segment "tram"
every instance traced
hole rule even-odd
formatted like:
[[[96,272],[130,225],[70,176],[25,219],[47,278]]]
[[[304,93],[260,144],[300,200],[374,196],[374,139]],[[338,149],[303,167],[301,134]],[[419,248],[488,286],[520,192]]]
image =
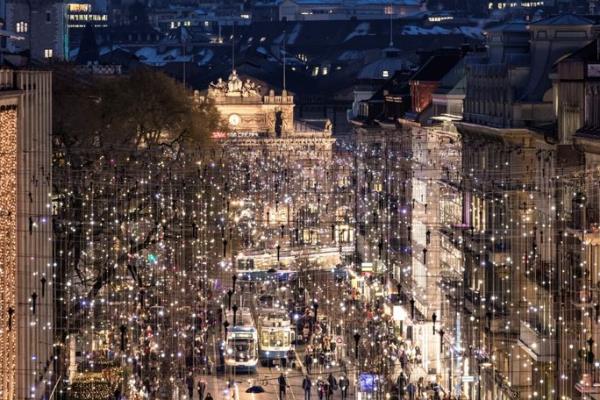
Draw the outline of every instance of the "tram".
[[[269,365],[280,362],[285,366],[288,360],[288,356],[293,348],[293,344],[295,340],[295,333],[294,328],[285,309],[270,308],[272,309],[263,309],[259,310],[258,326],[260,343],[259,348],[259,357],[262,365]]]
[[[226,339],[221,347],[223,354],[226,367],[234,368],[236,372],[247,372],[252,373],[256,372],[258,361],[258,332],[253,319],[249,308],[242,307],[237,311],[235,324],[233,324],[233,312],[229,311],[226,314],[227,321],[232,325],[227,329]]]

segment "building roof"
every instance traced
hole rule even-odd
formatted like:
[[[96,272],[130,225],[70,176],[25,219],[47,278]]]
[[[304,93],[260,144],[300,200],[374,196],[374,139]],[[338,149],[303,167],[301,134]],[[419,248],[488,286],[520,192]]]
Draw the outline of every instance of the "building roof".
[[[388,48],[385,56],[365,66],[360,72],[356,78],[360,80],[388,80],[396,71],[407,70],[413,65],[406,57],[392,56]]]
[[[453,52],[441,54],[434,54],[411,78],[412,81],[440,81],[461,59],[464,56],[458,52]]]
[[[596,39],[580,49],[561,59],[560,61],[569,60],[580,60],[590,62],[600,62],[600,39]]]
[[[578,15],[570,14],[563,14],[551,17],[536,21],[529,25],[536,26],[567,26],[580,25],[578,26],[587,25],[592,25],[595,23],[593,21],[587,18]]]
[[[528,23],[523,20],[515,20],[504,23],[489,28],[485,31],[493,33],[497,32],[506,33],[520,33],[528,31]]]
[[[364,5],[380,5],[387,6],[391,5],[404,6],[420,6],[422,2],[421,0],[354,0],[350,1],[344,0],[290,0],[296,4],[307,5],[320,5],[324,6],[333,5],[344,5],[348,7]]]

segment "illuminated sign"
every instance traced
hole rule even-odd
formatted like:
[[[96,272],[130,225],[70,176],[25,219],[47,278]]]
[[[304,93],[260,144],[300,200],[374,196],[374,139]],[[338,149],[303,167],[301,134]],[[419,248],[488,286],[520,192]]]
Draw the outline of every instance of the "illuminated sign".
[[[87,13],[91,12],[92,8],[91,4],[90,4],[70,3],[72,4],[68,4],[68,8],[69,12],[74,13]]]
[[[229,138],[255,138],[259,136],[260,135],[256,132],[230,132],[228,135]]]
[[[213,139],[220,140],[230,138],[228,139],[245,138],[257,138],[261,135],[257,132],[244,131],[234,132],[214,131],[211,135]]]
[[[360,392],[367,393],[373,393],[376,389],[376,377],[374,374],[368,373],[360,373],[358,378],[359,388]]]
[[[227,133],[225,132],[219,131],[215,131],[217,132],[213,132],[211,136],[212,136],[213,139],[226,139],[227,137]]]

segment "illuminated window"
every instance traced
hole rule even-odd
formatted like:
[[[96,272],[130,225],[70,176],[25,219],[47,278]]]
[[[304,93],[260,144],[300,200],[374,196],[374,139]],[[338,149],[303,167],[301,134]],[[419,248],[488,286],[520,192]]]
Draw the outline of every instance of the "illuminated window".
[[[44,52],[44,57],[47,59],[49,59],[53,57],[53,49],[45,49]]]
[[[19,21],[21,22],[17,22],[16,27],[16,32],[19,33],[24,33],[28,32],[28,23],[24,21]]]

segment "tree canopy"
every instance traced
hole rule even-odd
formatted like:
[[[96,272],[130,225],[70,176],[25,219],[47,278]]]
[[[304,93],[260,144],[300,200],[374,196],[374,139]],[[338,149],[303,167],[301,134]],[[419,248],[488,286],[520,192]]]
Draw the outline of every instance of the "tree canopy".
[[[54,131],[66,147],[129,148],[133,151],[156,146],[208,146],[211,132],[219,127],[220,118],[215,108],[210,102],[196,100],[184,86],[162,73],[146,68],[138,68],[128,75],[106,78],[97,78],[88,80],[74,79],[74,75],[59,71],[55,80],[54,119]]]
[[[195,98],[185,87],[164,74],[148,69],[137,69],[128,75],[99,78],[84,77],[67,70],[57,70],[54,75],[54,108],[55,162],[53,170],[56,211],[53,221],[58,272],[56,278],[58,287],[68,287],[63,306],[59,305],[58,315],[72,322],[71,329],[77,329],[77,321],[96,312],[88,307],[106,288],[130,275],[134,287],[142,291],[150,283],[137,272],[138,267],[147,265],[148,251],[160,254],[167,260],[176,259],[187,251],[186,243],[196,243],[197,213],[189,211],[202,204],[206,177],[197,168],[204,158],[210,157],[211,133],[220,128],[219,115],[212,103]]]

